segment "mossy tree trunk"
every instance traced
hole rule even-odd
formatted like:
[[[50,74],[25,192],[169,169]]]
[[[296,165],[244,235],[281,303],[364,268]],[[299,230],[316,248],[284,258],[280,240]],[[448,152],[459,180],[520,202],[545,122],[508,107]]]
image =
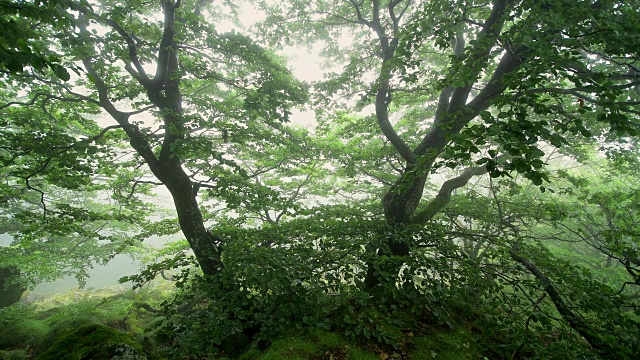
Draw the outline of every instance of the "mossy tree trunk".
[[[0,268],[0,309],[9,306],[18,302],[27,288],[19,282],[20,272],[16,267],[9,266]]]

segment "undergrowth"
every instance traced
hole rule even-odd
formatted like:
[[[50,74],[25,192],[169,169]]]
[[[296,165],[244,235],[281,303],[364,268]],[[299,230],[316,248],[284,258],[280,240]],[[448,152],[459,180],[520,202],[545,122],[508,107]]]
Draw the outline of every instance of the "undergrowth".
[[[353,290],[330,294],[299,292],[296,298],[292,292],[270,298],[245,289],[233,288],[230,283],[214,283],[195,277],[187,280],[176,290],[171,283],[128,290],[75,291],[58,295],[29,304],[17,304],[0,310],[0,359],[71,359],[81,355],[88,359],[100,359],[85,354],[101,354],[103,347],[90,346],[99,336],[105,344],[114,342],[140,353],[136,359],[209,359],[270,360],[285,359],[336,360],[413,359],[417,360],[514,359],[554,358],[554,354],[566,358],[594,358],[582,341],[570,332],[559,331],[534,335],[530,329],[525,329],[500,307],[491,307],[491,302],[482,298],[471,308],[466,301],[441,297],[439,301],[418,302],[416,296],[429,299],[428,295],[406,291],[403,298],[386,299],[382,302],[362,292]],[[59,355],[72,348],[68,355]]]

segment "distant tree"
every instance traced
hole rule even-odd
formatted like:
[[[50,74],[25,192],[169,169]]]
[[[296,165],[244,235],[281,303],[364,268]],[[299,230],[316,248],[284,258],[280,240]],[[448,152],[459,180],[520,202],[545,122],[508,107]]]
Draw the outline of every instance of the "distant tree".
[[[111,154],[100,153],[101,147],[107,143],[103,133],[71,108],[34,109],[9,106],[2,109],[0,137],[0,234],[10,235],[10,242],[0,248],[0,267],[13,269],[14,275],[19,275],[14,281],[25,287],[32,287],[43,281],[50,281],[66,275],[75,275],[82,286],[87,276],[87,271],[96,263],[105,263],[118,253],[131,253],[143,246],[138,237],[148,221],[147,216],[154,207],[141,198],[147,192],[143,187],[136,189],[130,185],[130,174],[122,171],[115,176],[113,164],[107,160]],[[103,182],[93,182],[96,177],[113,175],[115,181],[108,185]]]
[[[0,266],[0,309],[8,306],[14,304],[19,301],[26,288],[23,284],[20,283],[20,273],[15,267],[7,266]]]

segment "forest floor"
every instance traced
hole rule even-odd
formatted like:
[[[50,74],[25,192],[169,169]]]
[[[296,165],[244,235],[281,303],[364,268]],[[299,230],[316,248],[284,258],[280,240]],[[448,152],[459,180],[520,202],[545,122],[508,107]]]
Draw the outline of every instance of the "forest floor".
[[[28,303],[24,302],[0,310],[0,359],[59,359],[86,359],[119,358],[105,355],[96,349],[106,343],[114,342],[113,338],[97,339],[98,334],[104,337],[116,337],[120,343],[125,343],[141,355],[131,359],[172,359],[167,344],[158,343],[154,337],[154,328],[163,319],[155,311],[162,301],[172,294],[173,288],[170,283],[149,286],[133,291],[121,288],[110,288],[98,290],[73,290]],[[223,351],[210,355],[205,359],[274,360],[284,359],[299,360],[400,360],[404,359],[427,360],[484,359],[476,350],[467,329],[430,330],[415,333],[407,330],[402,345],[396,349],[384,348],[375,344],[353,342],[338,333],[314,329],[309,331],[297,330],[285,337],[269,342],[267,346],[247,346],[231,356]],[[92,331],[92,337],[78,333],[78,329],[85,332]],[[121,340],[124,335],[130,340]]]

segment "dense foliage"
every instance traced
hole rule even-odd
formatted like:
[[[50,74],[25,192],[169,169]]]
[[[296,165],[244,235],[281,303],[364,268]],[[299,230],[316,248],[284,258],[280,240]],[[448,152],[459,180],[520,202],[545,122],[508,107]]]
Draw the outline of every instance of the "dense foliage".
[[[250,2],[261,19],[252,25],[235,2],[106,0],[98,2],[1,1],[0,18],[7,31],[0,38],[0,178],[0,231],[14,235],[10,246],[0,248],[0,267],[18,269],[29,285],[70,272],[82,276],[93,261],[103,261],[118,253],[134,251],[147,236],[180,233],[185,238],[153,253],[161,260],[127,279],[141,285],[157,276],[172,277],[178,290],[157,308],[156,339],[170,357],[237,356],[250,346],[263,347],[279,337],[307,329],[323,329],[378,348],[380,355],[410,353],[413,334],[450,333],[471,344],[458,352],[462,358],[584,358],[631,359],[640,354],[640,255],[636,217],[639,209],[637,140],[640,109],[640,1],[604,0],[382,1],[378,0]],[[281,47],[320,48],[328,69],[321,80],[308,84],[294,77]],[[148,201],[160,188],[167,190],[174,213],[164,219]],[[293,111],[304,106],[316,114],[311,129],[297,125]]]

